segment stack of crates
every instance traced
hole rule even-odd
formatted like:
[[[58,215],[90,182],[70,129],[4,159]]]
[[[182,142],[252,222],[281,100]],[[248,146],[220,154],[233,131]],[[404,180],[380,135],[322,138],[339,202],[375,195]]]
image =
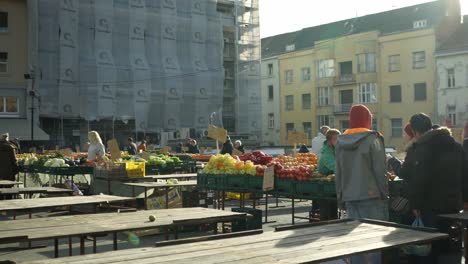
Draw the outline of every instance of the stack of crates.
[[[237,220],[232,222],[232,232],[236,232],[249,230],[262,229],[262,210],[250,208],[232,208],[232,212],[236,212],[245,213],[252,215],[253,216],[245,219],[239,220]]]

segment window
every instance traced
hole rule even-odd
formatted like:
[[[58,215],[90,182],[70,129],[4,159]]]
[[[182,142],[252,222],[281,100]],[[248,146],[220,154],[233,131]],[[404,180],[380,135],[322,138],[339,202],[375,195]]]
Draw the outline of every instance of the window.
[[[427,25],[427,20],[417,20],[419,21],[414,21],[413,24],[413,28],[416,29],[421,28],[425,28]]]
[[[363,83],[359,84],[359,94],[358,92],[359,99],[359,103],[376,103],[377,101],[376,88],[376,83]]]
[[[375,72],[376,70],[375,53],[367,53],[363,54],[359,54],[357,55],[358,67],[358,72],[362,73],[369,72]]]
[[[307,110],[311,109],[311,95],[309,94],[302,94],[302,108],[303,110]]]
[[[340,120],[340,125],[342,132],[347,131],[345,130],[349,129],[350,125],[349,120],[342,120],[341,122]]]
[[[7,32],[8,30],[8,13],[6,12],[0,12],[0,32]]]
[[[399,85],[392,85],[394,86],[390,86],[390,102],[400,102],[402,101],[401,90],[401,86]]]
[[[457,125],[456,114],[456,107],[454,106],[448,106],[447,109],[448,117],[448,121],[450,121],[451,126],[455,126]]]
[[[305,81],[309,81],[310,79],[310,69],[309,67],[306,67],[302,68],[302,80]]]
[[[268,64],[268,76],[272,76],[273,74],[273,64]]]
[[[12,116],[17,116],[19,113],[19,101],[18,97],[10,96],[0,96],[0,115]]]
[[[447,70],[448,87],[448,88],[452,88],[455,87],[455,72],[453,68]]]
[[[417,83],[415,84],[414,85],[414,100],[417,101],[425,101],[426,99],[426,83]]]
[[[378,129],[377,120],[378,119],[374,118],[372,120],[371,130],[377,131]]]
[[[402,124],[402,119],[400,118],[396,119],[391,119],[391,133],[392,137],[402,137],[402,129],[403,131]]]
[[[8,53],[4,52],[0,52],[0,73],[6,73],[8,70]]]
[[[312,131],[311,122],[303,122],[303,132],[309,137],[307,138],[312,138]]]
[[[286,70],[285,73],[285,83],[287,84],[291,84],[293,80],[293,71],[291,70]]]
[[[291,45],[287,45],[285,48],[285,51],[288,51],[286,52],[290,51],[294,51],[295,49],[295,44],[289,44]]]
[[[294,125],[294,123],[286,123],[286,138],[288,137],[288,133],[291,131],[294,131],[295,130]]]
[[[318,105],[320,106],[324,106],[331,105],[331,87],[319,87],[318,90]]]
[[[401,71],[400,70],[400,55],[393,55],[389,56],[389,67],[388,71],[391,72]]]
[[[269,129],[273,129],[274,127],[274,113],[269,113],[268,116],[268,127]]]
[[[319,115],[318,117],[317,115],[318,127],[320,128],[322,126],[331,126],[330,120],[330,116],[326,115]]]
[[[287,95],[289,96],[285,96],[285,110],[288,111],[293,111],[294,109],[294,99],[293,95]]]
[[[417,52],[413,52],[413,69],[416,69],[425,68],[425,51],[421,51]]]
[[[321,60],[317,62],[317,74],[318,78],[320,78],[333,77],[335,74],[334,64],[334,60],[333,59],[329,59],[327,60]]]
[[[268,100],[272,101],[274,98],[274,90],[273,85],[268,85]]]

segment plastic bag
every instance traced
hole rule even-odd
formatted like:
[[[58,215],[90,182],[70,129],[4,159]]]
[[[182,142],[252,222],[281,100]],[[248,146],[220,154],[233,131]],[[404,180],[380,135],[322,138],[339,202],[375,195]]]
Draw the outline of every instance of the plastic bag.
[[[404,246],[401,248],[403,252],[407,255],[413,255],[422,257],[427,256],[430,254],[431,250],[431,244],[425,244],[421,245],[408,245]],[[412,224],[412,227],[424,227],[424,223],[420,217],[416,217]]]

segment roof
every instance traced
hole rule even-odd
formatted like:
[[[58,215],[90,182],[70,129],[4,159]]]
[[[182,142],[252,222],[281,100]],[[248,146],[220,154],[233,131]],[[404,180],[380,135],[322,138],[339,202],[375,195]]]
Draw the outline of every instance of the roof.
[[[468,16],[464,16],[464,23],[459,25],[458,29],[444,42],[437,48],[436,53],[441,54],[439,53],[444,53],[462,51],[468,51]]]
[[[440,0],[416,5],[364,16],[339,21],[317,26],[307,28],[297,31],[269,37],[262,39],[262,58],[272,57],[286,52],[285,49],[286,45],[295,44],[295,50],[300,50],[314,47],[314,43],[321,40],[330,39],[360,33],[377,30],[382,34],[387,34],[404,31],[413,30],[413,22],[420,20],[427,20],[427,27],[431,27],[438,24],[445,17],[446,4],[446,0]]]

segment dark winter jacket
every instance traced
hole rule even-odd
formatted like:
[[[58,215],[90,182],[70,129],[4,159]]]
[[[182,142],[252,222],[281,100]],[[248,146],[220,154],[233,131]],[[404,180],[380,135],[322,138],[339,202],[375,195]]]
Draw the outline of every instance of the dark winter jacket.
[[[243,154],[245,153],[245,151],[243,145],[240,145],[239,148],[235,148]]]
[[[409,199],[411,208],[438,213],[453,213],[457,212],[463,208],[463,202],[468,201],[468,170],[464,152],[462,146],[454,140],[449,129],[443,127],[431,130],[425,134],[420,138],[408,149],[406,157],[400,172],[401,176],[407,183],[407,188],[406,192]]]
[[[223,145],[222,149],[221,150],[221,154],[228,154],[232,155],[233,149],[233,145],[231,141],[232,140],[227,140]]]
[[[15,148],[8,142],[4,141],[0,141],[0,179],[5,180],[9,180],[14,181],[16,175],[19,171],[17,162],[15,154]]]
[[[309,153],[309,151],[306,145],[303,144],[303,146],[302,144],[298,152],[301,153]]]
[[[201,153],[200,152],[198,145],[195,145],[195,146],[191,144],[189,144],[188,147],[188,153],[195,154]]]

